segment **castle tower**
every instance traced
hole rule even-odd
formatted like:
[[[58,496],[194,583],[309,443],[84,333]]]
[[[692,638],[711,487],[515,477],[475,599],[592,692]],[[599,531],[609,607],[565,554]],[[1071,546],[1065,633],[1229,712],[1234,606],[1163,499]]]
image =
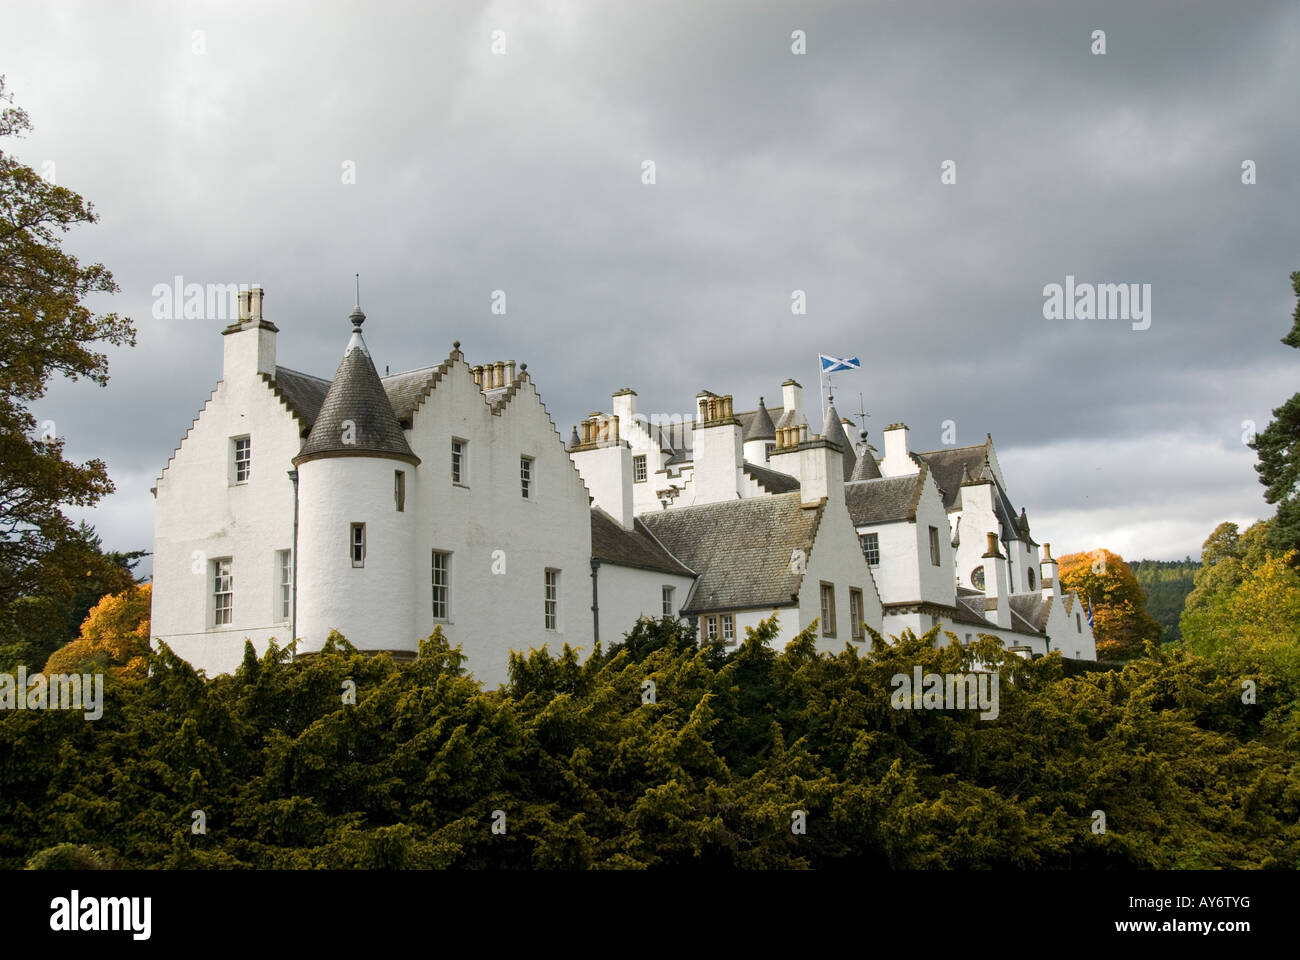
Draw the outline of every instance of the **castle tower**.
[[[381,383],[360,331],[366,317],[358,305],[349,317],[353,333],[306,442],[293,462],[298,472],[298,510],[299,514],[297,594],[299,653],[320,650],[332,629],[337,629],[360,649],[416,651],[410,571],[415,563],[415,493],[417,457],[411,450]]]

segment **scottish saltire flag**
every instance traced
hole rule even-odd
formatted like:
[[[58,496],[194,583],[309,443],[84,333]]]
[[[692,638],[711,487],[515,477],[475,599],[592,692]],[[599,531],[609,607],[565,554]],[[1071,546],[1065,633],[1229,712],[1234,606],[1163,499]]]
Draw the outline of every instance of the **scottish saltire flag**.
[[[859,369],[861,366],[859,359],[855,357],[845,359],[824,355],[820,355],[821,367],[823,373],[833,372],[843,370]]]
[[[1090,601],[1089,601],[1086,608],[1088,622],[1091,629],[1093,626],[1093,613]]]

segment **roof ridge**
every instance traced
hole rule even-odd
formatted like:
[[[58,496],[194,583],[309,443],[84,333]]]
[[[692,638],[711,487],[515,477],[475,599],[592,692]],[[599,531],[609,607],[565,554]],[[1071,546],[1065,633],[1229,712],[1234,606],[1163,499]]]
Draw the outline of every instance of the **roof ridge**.
[[[289,373],[310,378],[327,384],[332,383],[330,379],[321,377],[279,364],[276,364],[276,370],[283,370]],[[260,376],[270,376],[264,373]]]

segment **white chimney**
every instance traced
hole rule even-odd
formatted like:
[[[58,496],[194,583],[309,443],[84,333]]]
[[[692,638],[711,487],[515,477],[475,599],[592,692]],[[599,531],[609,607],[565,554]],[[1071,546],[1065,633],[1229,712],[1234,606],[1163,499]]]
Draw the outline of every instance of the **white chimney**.
[[[612,395],[612,407],[613,413],[619,420],[622,433],[632,436],[632,425],[635,421],[636,413],[636,392],[627,387]]]
[[[806,422],[802,403],[802,386],[793,379],[788,379],[782,383],[783,411],[782,422],[788,425],[795,425]],[[794,413],[794,418],[790,419],[790,413]]]
[[[1042,595],[1044,599],[1055,598],[1059,600],[1062,596],[1059,580],[1058,563],[1051,555],[1050,543],[1043,543],[1043,558],[1040,563],[1040,574]]]
[[[595,505],[607,513],[625,529],[631,530],[634,524],[631,451],[627,443],[619,439],[619,420],[615,417],[606,417],[598,412],[581,421],[580,445],[570,455]]]
[[[801,502],[805,504],[816,503],[826,498],[838,498],[838,502],[843,502],[843,455],[822,438],[815,438],[798,449]]]
[[[894,423],[885,428],[884,435],[885,457],[878,463],[882,476],[889,477],[916,474],[919,470],[918,464],[910,458],[909,429],[904,423]]]
[[[743,433],[740,421],[734,416],[732,395],[720,396],[705,391],[697,396],[698,414],[693,433],[693,470],[694,504],[702,504],[738,499],[742,487]]]
[[[255,284],[251,289],[238,291],[239,320],[223,329],[223,366],[222,379],[232,382],[265,374],[274,378],[276,366],[276,334],[279,328],[262,317],[263,290]]]
[[[990,531],[987,535],[988,548],[983,557],[985,588],[985,616],[989,622],[1003,629],[1011,629],[1011,615],[1005,559],[999,550],[998,535]]]

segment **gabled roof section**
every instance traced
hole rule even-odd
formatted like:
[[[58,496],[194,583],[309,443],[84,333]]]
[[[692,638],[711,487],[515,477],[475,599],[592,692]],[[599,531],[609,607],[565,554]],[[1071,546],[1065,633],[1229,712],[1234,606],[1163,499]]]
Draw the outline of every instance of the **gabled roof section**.
[[[616,565],[691,577],[695,576],[694,572],[679,561],[653,536],[641,520],[635,518],[633,530],[626,530],[602,509],[593,507],[591,514],[593,558]]]
[[[1044,597],[1039,594],[1012,594],[1009,598],[1013,615],[1020,618],[1028,627],[1036,632],[1045,632],[1050,611],[1054,597],[1050,596]]]
[[[993,501],[994,510],[1002,526],[1003,541],[1027,539],[1027,530],[1022,534],[1017,513],[987,460],[989,446],[987,442],[979,445],[919,453],[916,458],[928,465],[943,496],[945,509],[951,511],[959,505],[962,484],[973,480],[991,482],[994,488]]]
[[[846,504],[855,526],[864,526],[915,519],[915,508],[925,476],[924,471],[917,474],[845,483]]]
[[[343,358],[320,408],[307,440],[298,456],[294,460],[295,464],[325,457],[356,456],[385,457],[418,464],[419,460],[410,448],[361,336],[359,324],[354,328]]]
[[[959,496],[964,473],[968,475],[967,479],[979,478],[984,467],[986,448],[985,443],[974,446],[959,447],[917,454],[928,465],[936,483],[943,495],[945,509],[950,509]]]
[[[744,473],[759,484],[769,494],[789,493],[800,489],[800,483],[795,477],[744,460],[743,467]]]
[[[277,365],[272,386],[290,410],[301,422],[305,431],[309,431],[316,419],[330,386],[330,381]]]
[[[442,365],[431,365],[424,367],[383,377],[381,383],[395,415],[399,421],[410,422],[414,412],[427,394],[429,382],[442,370]]]
[[[692,613],[732,610],[788,607],[796,604],[803,576],[792,571],[792,553],[802,549],[809,558],[825,504],[804,509],[798,493],[735,500],[642,515],[645,526],[676,558],[700,575],[683,612]]]

